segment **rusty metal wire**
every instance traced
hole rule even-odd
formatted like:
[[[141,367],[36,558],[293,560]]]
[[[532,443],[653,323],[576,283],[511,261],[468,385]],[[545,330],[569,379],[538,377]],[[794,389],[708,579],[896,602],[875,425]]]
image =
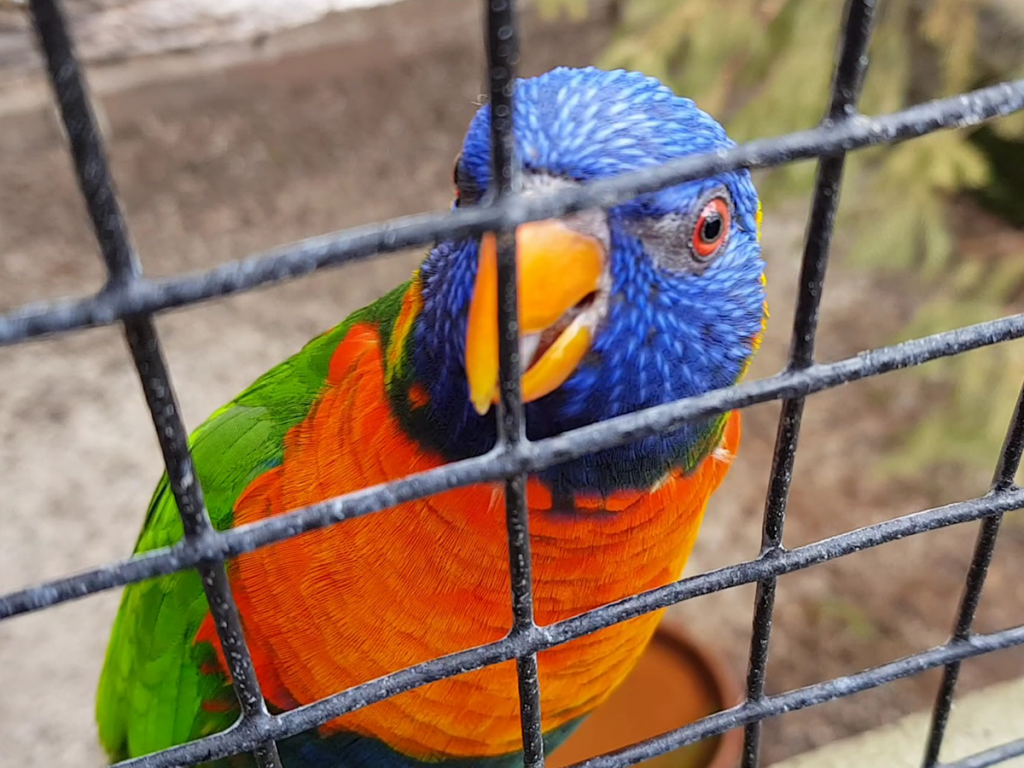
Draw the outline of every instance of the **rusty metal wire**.
[[[876,0],[847,0],[830,103],[820,126],[542,196],[520,198],[511,122],[518,45],[515,0],[486,0],[496,194],[490,205],[445,214],[410,217],[314,238],[201,273],[156,280],[144,277],[119,206],[100,136],[58,0],[30,0],[31,13],[66,130],[80,186],[108,271],[107,285],[94,296],[22,307],[0,316],[0,346],[99,325],[121,322],[149,405],[186,535],[179,544],[0,596],[0,621],[151,577],[196,567],[228,657],[242,716],[229,730],[117,765],[141,768],[188,765],[250,751],[260,766],[280,767],[276,742],[411,688],[482,666],[517,659],[525,768],[544,766],[536,653],[659,608],[742,584],[757,583],[746,702],[663,735],[581,763],[573,768],[620,768],[737,727],[745,727],[744,768],[759,765],[761,722],[782,713],[821,704],[937,667],[945,667],[925,751],[924,768],[937,767],[960,665],[966,659],[1024,643],[1024,624],[987,635],[973,634],[972,625],[1003,514],[1024,507],[1024,491],[1013,483],[1024,449],[1024,388],[1013,415],[990,491],[981,497],[900,517],[787,551],[782,545],[788,493],[805,397],[825,389],[1024,336],[1024,315],[1016,315],[881,348],[829,364],[814,363],[814,341],[846,151],[970,125],[1024,108],[1024,81],[1010,82],[876,117],[861,116],[855,108],[865,74]],[[501,440],[493,452],[228,531],[214,530],[204,504],[152,314],[301,276],[314,271],[451,236],[477,235],[491,230],[498,236],[501,328]],[[536,442],[526,441],[518,376],[514,229],[518,224],[591,207],[607,207],[642,193],[730,169],[765,167],[819,157],[788,366],[779,374],[638,412]],[[298,534],[459,486],[505,481],[514,627],[501,641],[423,663],[273,716],[266,709],[225,570],[225,560]],[[548,626],[534,623],[525,481],[528,472],[678,426],[684,422],[769,400],[783,400],[765,514],[760,557],[688,578]],[[859,673],[775,695],[764,695],[777,577],[912,535],[975,521],[982,523],[950,642]],[[982,768],[1024,755],[1024,738],[949,764],[943,768]]]

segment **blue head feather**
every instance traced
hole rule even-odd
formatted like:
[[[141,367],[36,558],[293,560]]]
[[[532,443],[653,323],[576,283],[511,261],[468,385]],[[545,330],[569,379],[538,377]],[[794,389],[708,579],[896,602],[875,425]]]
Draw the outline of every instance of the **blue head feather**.
[[[762,327],[764,312],[763,264],[757,237],[757,195],[747,171],[735,171],[644,195],[609,210],[611,294],[608,313],[598,330],[589,355],[561,388],[525,406],[528,438],[539,439],[610,417],[734,384],[743,373]],[[517,153],[526,174],[543,174],[581,182],[607,177],[685,156],[733,147],[723,128],[690,100],[679,97],[656,80],[631,72],[560,68],[517,84],[514,119]],[[430,392],[430,404],[417,431],[435,448],[452,459],[481,454],[495,445],[495,410],[480,417],[469,403],[464,361],[467,312],[475,279],[479,240],[438,243],[421,268],[423,308],[415,324],[411,355],[416,377]],[[705,451],[718,422],[714,419],[685,425],[678,430],[568,462],[539,474],[556,492],[608,492],[627,487],[648,487],[672,468],[693,462],[696,451]],[[709,189],[727,187],[735,207],[725,250],[703,271],[675,269],[658,262],[640,233],[645,225],[691,214]],[[485,105],[476,113],[463,144],[462,167],[467,183],[483,191],[490,184],[490,108]]]

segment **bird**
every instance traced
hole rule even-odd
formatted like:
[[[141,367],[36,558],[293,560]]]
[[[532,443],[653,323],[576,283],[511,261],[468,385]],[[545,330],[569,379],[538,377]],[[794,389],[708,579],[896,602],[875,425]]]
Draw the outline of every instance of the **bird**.
[[[196,471],[214,527],[220,530],[254,523],[347,493],[489,452],[499,439],[497,243],[492,233],[438,239],[408,280],[314,339],[210,416],[189,438]],[[748,170],[736,169],[639,195],[617,205],[521,224],[516,230],[520,370],[526,439],[540,440],[603,420],[733,385],[745,375],[766,329],[765,263],[760,249],[762,207]],[[269,712],[284,712],[423,661],[503,639],[513,627],[504,485],[498,481],[457,488],[287,539],[228,560],[227,571]],[[733,463],[742,433],[739,411],[689,421],[670,430],[531,472],[526,481],[535,620],[550,624],[680,579],[712,496]],[[112,761],[137,756],[223,731],[240,716],[229,669],[197,572],[187,570],[127,585],[114,623],[95,701],[99,740]],[[512,122],[523,196],[537,196],[735,145],[715,119],[656,79],[634,71],[560,67],[515,83]],[[514,659],[429,683],[361,708],[279,742],[285,768],[408,768],[449,763],[460,768],[513,768],[524,763]],[[541,651],[537,656],[544,749],[551,752],[625,679],[648,644],[664,611],[658,610]],[[485,102],[472,117],[454,165],[455,209],[488,205],[495,196],[490,140],[491,108]],[[173,546],[184,534],[166,473],[155,488],[135,552]],[[248,766],[244,754],[214,764]]]

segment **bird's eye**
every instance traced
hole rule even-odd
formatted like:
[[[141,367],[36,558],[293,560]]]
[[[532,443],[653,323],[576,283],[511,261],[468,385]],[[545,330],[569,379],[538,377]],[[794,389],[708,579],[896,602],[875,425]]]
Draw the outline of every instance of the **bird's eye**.
[[[726,241],[731,223],[731,212],[727,201],[721,197],[714,197],[705,204],[695,223],[691,243],[694,256],[701,261],[707,260],[716,255]]]
[[[456,207],[475,204],[481,196],[481,191],[465,166],[461,153],[456,159],[453,174],[453,180],[455,187],[455,203]]]

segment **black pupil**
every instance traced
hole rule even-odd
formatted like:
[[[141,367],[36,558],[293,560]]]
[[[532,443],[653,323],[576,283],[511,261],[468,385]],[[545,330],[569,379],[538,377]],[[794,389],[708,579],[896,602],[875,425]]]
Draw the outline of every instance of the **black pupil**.
[[[722,219],[720,215],[717,211],[712,211],[707,214],[703,222],[701,233],[701,237],[704,242],[709,244],[715,242],[721,234],[722,230]]]

